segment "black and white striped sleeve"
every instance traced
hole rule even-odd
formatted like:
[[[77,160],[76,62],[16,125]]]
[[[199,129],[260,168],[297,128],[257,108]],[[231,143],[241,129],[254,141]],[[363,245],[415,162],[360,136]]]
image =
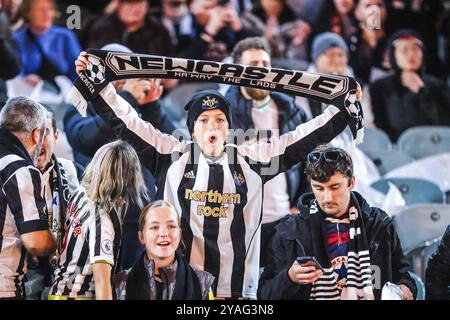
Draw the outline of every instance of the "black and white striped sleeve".
[[[106,263],[114,266],[114,238],[115,234],[113,225],[111,220],[107,214],[97,212],[89,225],[89,244],[90,262],[91,264],[98,263]]]
[[[174,136],[162,133],[151,125],[150,123],[141,119],[134,108],[118,94],[113,86],[110,84],[104,88],[93,102],[94,107],[96,111],[104,120],[110,124],[113,131],[118,137],[131,143],[139,155],[144,165],[150,170],[153,175],[158,176],[164,167],[170,165],[171,154],[178,151],[182,153],[186,144],[177,140]]]
[[[31,166],[18,168],[8,179],[3,186],[3,190],[8,200],[8,205],[13,216],[18,230],[20,234],[28,233],[41,230],[48,230],[49,227],[46,204],[43,194],[44,188],[40,172],[35,168]]]
[[[299,162],[305,160],[308,153],[312,151],[316,146],[329,142],[345,129],[348,123],[349,117],[348,112],[340,111],[336,106],[329,106],[322,114],[307,122],[299,125],[296,129],[279,137],[273,137],[267,142],[259,142],[249,145],[243,145],[239,146],[239,152],[251,161],[263,164],[264,169],[261,175],[265,181],[288,169]]]

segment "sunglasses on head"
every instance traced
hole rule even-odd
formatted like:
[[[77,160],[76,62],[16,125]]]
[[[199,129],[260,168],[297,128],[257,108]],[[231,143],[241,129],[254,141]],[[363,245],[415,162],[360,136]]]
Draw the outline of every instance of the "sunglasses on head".
[[[317,163],[323,156],[324,161],[329,162],[336,162],[338,161],[340,157],[340,153],[337,151],[316,151],[309,153],[307,157],[308,164],[312,164]]]

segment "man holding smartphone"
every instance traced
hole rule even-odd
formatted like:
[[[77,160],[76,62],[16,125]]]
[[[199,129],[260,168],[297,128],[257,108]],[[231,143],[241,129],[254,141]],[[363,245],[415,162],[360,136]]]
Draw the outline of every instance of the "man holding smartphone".
[[[276,228],[276,232],[271,244],[269,264],[260,278],[258,297],[262,299],[311,299],[340,300],[381,299],[381,288],[388,282],[397,284],[404,300],[412,300],[416,296],[417,290],[415,283],[408,273],[408,265],[402,252],[401,246],[391,218],[379,208],[370,207],[359,193],[352,191],[355,184],[352,159],[344,150],[329,146],[319,146],[307,156],[306,171],[313,193],[303,195],[300,200],[301,213],[283,218]]]

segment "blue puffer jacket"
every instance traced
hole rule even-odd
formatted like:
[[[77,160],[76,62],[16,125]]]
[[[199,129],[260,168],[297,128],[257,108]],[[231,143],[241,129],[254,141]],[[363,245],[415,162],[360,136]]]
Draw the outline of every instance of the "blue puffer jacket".
[[[295,103],[295,99],[287,94],[276,92],[271,92],[271,97],[277,106],[279,111],[279,125],[280,135],[293,130],[300,124],[308,121],[305,111]],[[252,118],[252,100],[245,99],[241,93],[239,87],[235,86],[231,86],[225,94],[226,98],[230,101],[232,113],[232,129],[239,129],[246,130],[255,128]],[[291,207],[295,207],[297,201],[302,193],[307,190],[307,181],[304,172],[304,163],[299,163],[286,172],[289,197]]]

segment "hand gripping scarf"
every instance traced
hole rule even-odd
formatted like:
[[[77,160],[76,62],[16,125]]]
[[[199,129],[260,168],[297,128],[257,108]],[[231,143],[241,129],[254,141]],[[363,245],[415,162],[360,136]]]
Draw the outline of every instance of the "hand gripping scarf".
[[[323,261],[324,273],[312,286],[310,295],[310,299],[315,300],[374,300],[372,280],[372,272],[367,238],[359,204],[354,195],[351,193],[351,202],[349,210],[349,215],[350,225],[349,230],[350,238],[347,257],[347,275],[344,287],[339,291],[337,281],[332,267],[330,261]],[[310,209],[312,230],[321,230],[324,222],[323,219],[326,215],[320,208],[315,199],[311,202]],[[317,242],[320,241],[318,237],[323,233],[313,231],[313,239],[316,238]]]
[[[327,104],[331,104],[349,113],[351,117],[349,124],[352,132],[354,141],[358,144],[363,140],[363,117],[361,105],[356,99],[356,93],[357,83],[353,78],[345,76],[318,74],[292,70],[241,65],[208,61],[138,54],[133,54],[92,49],[87,49],[89,63],[86,71],[80,74],[68,98],[74,104],[81,115],[86,116],[87,101],[93,100],[108,83],[115,80],[133,78],[155,78],[190,79],[271,90],[318,100]]]

